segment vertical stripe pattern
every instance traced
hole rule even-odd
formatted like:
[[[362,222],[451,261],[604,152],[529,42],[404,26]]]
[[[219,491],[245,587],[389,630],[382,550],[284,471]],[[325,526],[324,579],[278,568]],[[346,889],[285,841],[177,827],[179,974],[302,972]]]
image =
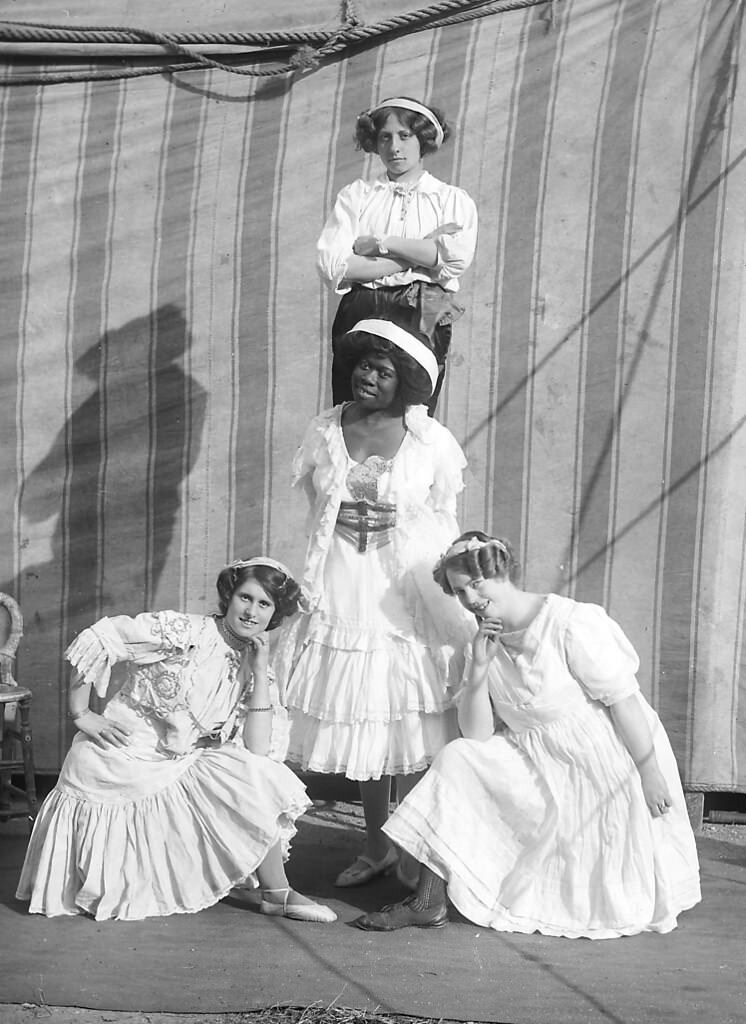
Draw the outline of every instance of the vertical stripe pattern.
[[[304,510],[288,490],[291,458],[308,419],[329,402],[329,332],[337,301],[315,274],[315,241],[337,191],[354,177],[378,172],[376,159],[353,148],[354,117],[383,96],[402,92],[443,108],[455,137],[426,163],[435,175],[465,187],[480,208],[480,236],[475,262],[462,281],[465,314],[457,323],[439,415],[461,441],[470,459],[461,522],[509,536],[521,553],[526,585],[605,604],[641,653],[640,680],[668,727],[688,787],[746,790],[746,568],[746,357],[743,352],[746,177],[746,86],[737,73],[743,51],[743,4],[715,0],[567,0],[553,7],[537,6],[400,37],[290,79],[239,78],[215,70],[131,80],[3,89],[0,98],[0,415],[3,488],[0,492],[0,587],[20,597],[26,623],[18,673],[34,690],[38,766],[55,771],[66,751],[64,647],[83,626],[102,614],[135,613],[148,606],[211,609],[216,571],[233,555],[267,552],[301,569]]]

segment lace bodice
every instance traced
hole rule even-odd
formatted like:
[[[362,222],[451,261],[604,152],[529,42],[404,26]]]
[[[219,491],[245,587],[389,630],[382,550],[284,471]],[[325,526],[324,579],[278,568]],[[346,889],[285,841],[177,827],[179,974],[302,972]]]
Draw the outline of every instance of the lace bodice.
[[[252,691],[252,678],[245,676],[240,655],[225,643],[212,616],[191,615],[173,611],[140,614],[133,618],[122,616],[101,619],[79,635],[66,652],[67,659],[102,698],[106,697],[113,665],[127,664],[126,680],[108,705],[124,705],[142,718],[154,722],[162,736],[160,750],[174,756],[188,754],[203,737],[210,736],[221,743],[236,735],[243,713],[242,699]],[[283,730],[284,709],[278,706],[274,716],[270,757],[286,742]],[[273,705],[280,705],[276,686],[270,675],[270,692]]]
[[[380,483],[383,476],[391,471],[393,460],[388,460],[376,455],[370,455],[361,463],[353,462],[346,476],[346,486],[352,500],[358,501],[363,500],[371,502],[376,502],[380,500]]]

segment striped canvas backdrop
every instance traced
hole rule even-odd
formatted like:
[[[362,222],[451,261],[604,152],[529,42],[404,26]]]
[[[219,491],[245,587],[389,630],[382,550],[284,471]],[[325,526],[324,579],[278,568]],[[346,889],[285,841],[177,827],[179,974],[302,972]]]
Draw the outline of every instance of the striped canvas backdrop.
[[[470,463],[460,520],[511,537],[520,549],[527,585],[603,603],[622,624],[641,654],[641,682],[670,730],[685,781],[691,788],[746,789],[746,696],[744,686],[746,380],[743,329],[746,87],[737,75],[742,49],[743,4],[729,0],[566,0],[398,38],[294,79],[259,80],[210,71],[109,82],[7,87],[0,90],[0,424],[2,431],[0,587],[19,597],[26,621],[18,674],[33,690],[37,766],[56,770],[69,744],[62,651],[75,633],[100,615],[159,607],[211,609],[215,574],[229,556],[267,551],[301,568],[303,510],[289,492],[289,463],[306,421],[329,402],[329,326],[336,304],[314,273],[314,242],[338,188],[376,165],[350,142],[355,114],[383,95],[401,92],[441,105],[455,128],[454,137],[427,165],[434,174],[467,188],[480,209],[477,260],[464,279],[465,315],[454,328],[453,355],[438,415],[464,444]],[[34,2],[25,16],[53,22],[48,3]],[[118,23],[105,4],[81,23]],[[278,4],[278,28],[295,5]],[[5,78],[29,69],[8,64]]]

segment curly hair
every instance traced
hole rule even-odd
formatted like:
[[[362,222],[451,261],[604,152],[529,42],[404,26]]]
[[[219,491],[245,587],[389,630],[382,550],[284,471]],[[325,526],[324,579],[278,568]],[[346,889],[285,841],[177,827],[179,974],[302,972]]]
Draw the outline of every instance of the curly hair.
[[[275,605],[275,609],[267,627],[268,631],[277,628],[284,619],[292,615],[297,611],[301,594],[301,588],[295,580],[281,571],[267,565],[234,567],[228,566],[219,573],[216,583],[220,613],[224,616],[235,591],[249,579],[255,580],[262,588]]]
[[[509,542],[503,539],[491,537],[480,530],[471,530],[462,534],[452,543],[451,547],[474,539],[480,543],[472,548],[467,548],[449,556],[448,551],[444,554],[433,569],[433,579],[447,595],[453,596],[454,592],[448,579],[448,570],[465,573],[472,579],[507,579],[514,583],[518,578],[520,567]]]
[[[360,361],[369,356],[382,356],[389,359],[397,372],[398,382],[398,394],[405,406],[423,404],[428,402],[432,394],[432,382],[426,370],[419,363],[391,341],[366,331],[352,331],[344,336],[339,347],[338,358],[341,369],[349,377]],[[407,328],[408,332],[430,347],[425,337]]]
[[[377,153],[379,133],[389,116],[393,114],[402,124],[417,136],[420,146],[420,156],[425,156],[438,150],[436,128],[429,119],[419,112],[395,106],[383,106],[371,112],[365,111],[358,116],[353,137],[357,148],[368,153]],[[451,136],[451,130],[439,108],[428,105],[430,111],[440,123],[443,131],[443,144]],[[404,99],[413,99],[410,97],[400,97]]]

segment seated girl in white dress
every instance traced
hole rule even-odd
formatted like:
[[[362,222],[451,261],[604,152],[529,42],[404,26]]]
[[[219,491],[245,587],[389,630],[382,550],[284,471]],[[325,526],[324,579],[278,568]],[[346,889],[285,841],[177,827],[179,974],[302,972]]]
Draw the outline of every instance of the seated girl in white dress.
[[[383,827],[386,834],[422,864],[417,889],[407,900],[356,920],[361,929],[387,931],[407,926],[438,927],[447,923],[446,896],[469,921],[495,930],[572,937],[607,938],[649,931],[668,932],[677,926],[677,915],[701,900],[697,854],[674,754],[658,716],[640,693],[636,677],[638,658],[626,635],[601,607],[553,594],[529,593],[514,585],[517,566],[509,544],[476,531],[464,534],[450,547],[434,571],[436,581],[478,619],[478,627],[458,701],[461,737],[442,750],[424,777]]]
[[[22,870],[16,897],[30,901],[29,912],[53,916],[86,913],[98,919],[128,920],[195,912],[215,904],[241,882],[262,887],[261,913],[308,921],[332,922],[336,914],[290,889],[284,868],[296,820],[310,805],[303,785],[282,762],[287,741],[287,722],[268,663],[267,632],[297,610],[300,588],[285,567],[272,559],[260,557],[232,562],[217,577],[220,615],[199,615],[167,611],[102,619],[79,634],[65,653],[74,670],[69,693],[69,713],[78,729],[56,785],[39,810]],[[101,699],[110,691],[111,669],[122,663],[127,677],[101,714],[88,707],[92,687]]]

